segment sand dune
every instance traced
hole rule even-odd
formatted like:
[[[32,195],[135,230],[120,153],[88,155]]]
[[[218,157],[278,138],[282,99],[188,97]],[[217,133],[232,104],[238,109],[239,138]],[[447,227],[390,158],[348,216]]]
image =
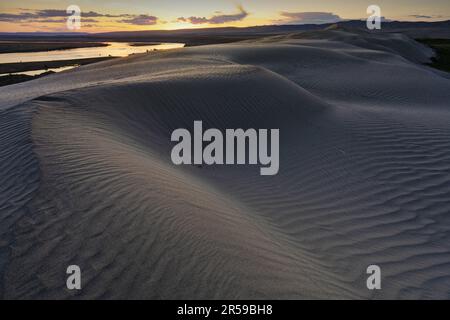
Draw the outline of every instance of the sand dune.
[[[3,298],[185,298],[338,298],[450,298],[450,187],[450,81],[447,75],[417,63],[427,61],[434,52],[399,34],[376,35],[338,30],[328,30],[229,44],[185,48],[103,62],[16,85],[0,88],[0,165],[2,169],[0,192],[0,292]],[[251,166],[174,166],[170,159],[170,133],[178,127],[191,128],[194,120],[202,120],[206,126],[217,128],[280,128],[280,170],[277,176],[263,177]],[[83,290],[75,293],[65,289],[66,266],[77,263],[83,271]],[[370,292],[366,287],[366,267],[372,263],[383,267],[383,290]]]

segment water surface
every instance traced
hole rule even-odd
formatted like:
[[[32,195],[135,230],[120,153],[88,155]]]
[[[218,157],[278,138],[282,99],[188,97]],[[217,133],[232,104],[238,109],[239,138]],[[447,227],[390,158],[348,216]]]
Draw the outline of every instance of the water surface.
[[[129,43],[117,42],[107,42],[108,46],[98,47],[92,47],[60,50],[35,52],[9,53],[0,54],[0,63],[36,62],[43,61],[54,61],[78,59],[105,57],[111,56],[112,57],[124,57],[134,53],[142,53],[155,50],[165,50],[185,47],[183,43],[167,43],[137,46],[133,46]]]

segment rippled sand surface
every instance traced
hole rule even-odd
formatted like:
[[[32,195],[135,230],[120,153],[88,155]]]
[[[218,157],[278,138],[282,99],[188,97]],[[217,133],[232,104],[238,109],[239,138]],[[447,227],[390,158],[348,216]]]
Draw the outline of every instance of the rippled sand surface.
[[[185,48],[106,61],[0,89],[0,293],[2,298],[139,298],[198,299],[221,298],[379,298],[450,298],[450,76],[419,64],[428,61],[433,52],[403,35],[392,34],[376,35],[329,30],[238,43]],[[280,174],[262,177],[255,166],[174,166],[170,159],[170,133],[177,128],[192,128],[194,120],[202,120],[205,126],[217,128],[280,128]],[[72,263],[81,266],[83,290],[74,293],[66,289],[66,267]],[[366,267],[374,263],[382,267],[382,291],[366,290]]]

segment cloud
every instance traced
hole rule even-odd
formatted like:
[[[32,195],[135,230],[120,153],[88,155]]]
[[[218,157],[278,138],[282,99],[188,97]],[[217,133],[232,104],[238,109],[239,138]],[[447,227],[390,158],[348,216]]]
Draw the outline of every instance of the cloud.
[[[209,19],[209,23],[216,24],[220,24],[228,22],[240,21],[244,19],[248,16],[248,12],[246,12],[242,6],[238,6],[239,12],[240,13],[234,14],[224,14],[216,15]]]
[[[422,15],[409,15],[409,17],[420,18],[429,19],[433,18],[432,16]]]
[[[32,13],[24,12],[20,12],[22,13],[16,14],[0,13],[0,21],[7,22],[22,21],[34,18],[36,16]]]
[[[68,20],[64,19],[29,19],[31,20],[27,20],[27,22],[32,22],[49,23],[64,23]]]
[[[46,23],[66,23],[67,19],[65,18],[49,18],[45,19],[31,19],[26,21],[26,22],[31,23],[31,22]],[[82,22],[85,23],[96,23],[100,21],[93,19],[92,19],[83,19]]]
[[[190,17],[181,21],[190,22],[192,24],[204,24],[209,22],[207,18],[203,17]]]
[[[22,9],[22,12],[16,14],[6,13],[0,13],[0,21],[5,22],[48,22],[52,23],[59,22],[65,22],[65,20],[69,15],[66,10],[50,9],[34,10],[36,11]],[[91,18],[100,18],[104,17],[109,18],[129,18],[118,21],[121,22],[144,25],[147,24],[155,24],[151,22],[154,20],[156,24],[157,17],[146,15],[124,14],[113,15],[111,14],[105,14],[92,11],[81,12],[82,22],[99,22]]]
[[[281,12],[282,19],[276,20],[277,23],[296,24],[316,24],[335,23],[341,21],[341,17],[332,13],[326,12]]]
[[[40,18],[51,17],[67,17],[68,14],[67,14],[66,10],[50,9],[46,9],[42,10],[39,10],[35,12],[36,17],[42,17]],[[111,18],[128,17],[132,16],[134,15],[126,14],[113,15],[109,14],[104,14],[92,11],[87,11],[89,12],[82,12],[81,15],[83,17],[93,18],[98,17],[106,17]]]
[[[409,15],[409,17],[412,17],[418,19],[431,19],[440,18],[444,18],[444,16],[440,15],[427,15],[415,14],[413,15]]]
[[[147,14],[142,14],[133,17],[129,19],[120,20],[119,22],[136,25],[153,25],[157,24],[158,20],[158,17],[154,16],[146,15]]]
[[[68,15],[66,11],[67,10],[48,9],[43,9],[45,10],[40,10],[36,11],[35,16],[38,18],[61,17],[63,17]]]
[[[238,6],[238,8],[239,12],[234,14],[217,14],[209,18],[203,17],[197,17],[193,16],[185,18],[186,17],[179,17],[177,20],[181,22],[188,22],[192,24],[207,24],[205,23],[214,24],[221,24],[231,22],[240,21],[244,19],[248,16],[248,12],[241,6]]]

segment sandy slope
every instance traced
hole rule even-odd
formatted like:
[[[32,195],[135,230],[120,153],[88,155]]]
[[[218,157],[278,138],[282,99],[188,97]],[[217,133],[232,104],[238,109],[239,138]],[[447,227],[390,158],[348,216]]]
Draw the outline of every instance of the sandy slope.
[[[6,298],[450,298],[450,290],[450,81],[447,75],[414,63],[426,61],[433,53],[404,36],[356,34],[347,31],[331,30],[233,44],[195,47],[104,62],[25,83],[0,89],[0,173],[0,293]],[[279,175],[263,178],[255,166],[175,167],[170,160],[170,133],[178,127],[191,128],[194,120],[203,120],[205,127],[228,128],[281,128]],[[79,264],[83,271],[83,290],[76,294],[65,289],[65,268],[70,264]],[[367,265],[380,264],[383,272],[383,290],[375,292],[365,289]]]

